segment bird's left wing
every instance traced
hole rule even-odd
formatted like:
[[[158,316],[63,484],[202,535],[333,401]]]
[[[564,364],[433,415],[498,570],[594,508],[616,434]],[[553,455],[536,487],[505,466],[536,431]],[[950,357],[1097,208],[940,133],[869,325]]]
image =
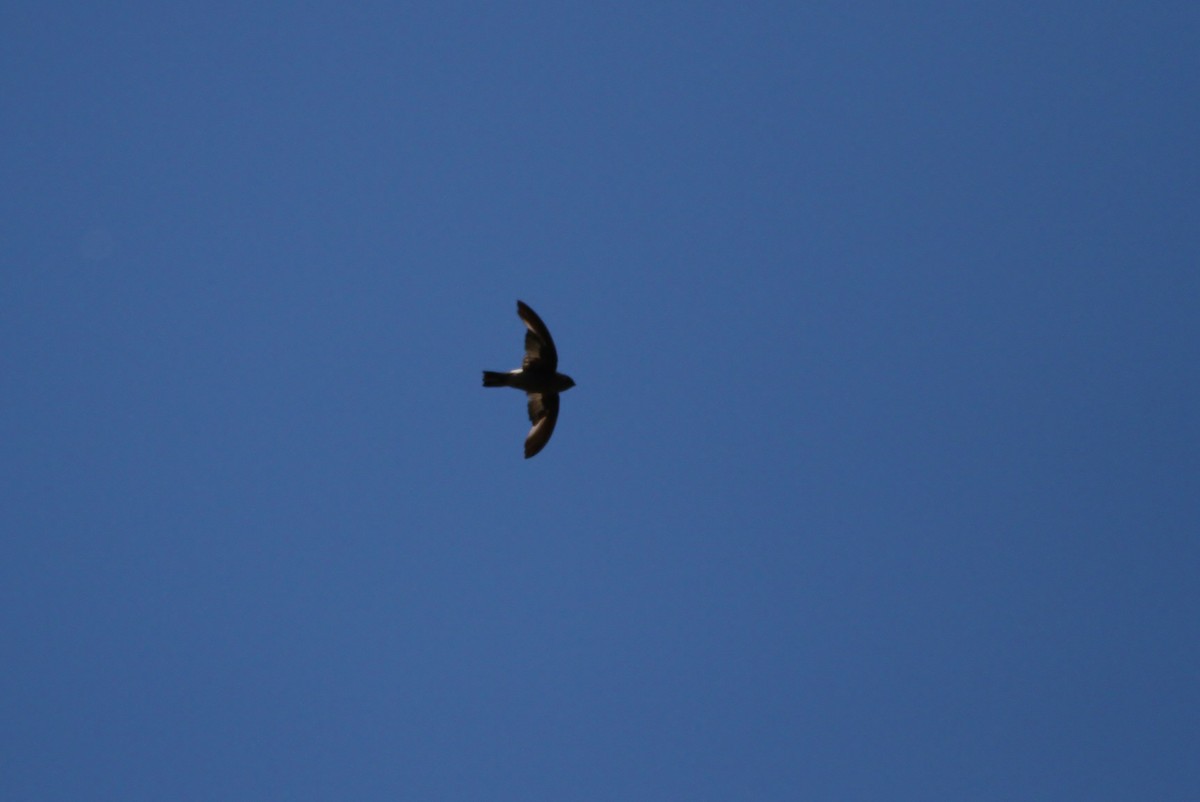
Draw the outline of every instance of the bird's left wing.
[[[525,458],[529,458],[540,452],[548,442],[554,430],[559,412],[559,393],[528,393],[528,414],[533,426],[529,432],[525,441]]]

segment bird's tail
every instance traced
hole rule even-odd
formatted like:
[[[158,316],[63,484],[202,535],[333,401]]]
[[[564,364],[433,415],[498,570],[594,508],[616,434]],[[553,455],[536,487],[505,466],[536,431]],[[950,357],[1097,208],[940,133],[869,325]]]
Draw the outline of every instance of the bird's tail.
[[[508,373],[488,371],[483,371],[483,387],[499,387],[508,385]]]

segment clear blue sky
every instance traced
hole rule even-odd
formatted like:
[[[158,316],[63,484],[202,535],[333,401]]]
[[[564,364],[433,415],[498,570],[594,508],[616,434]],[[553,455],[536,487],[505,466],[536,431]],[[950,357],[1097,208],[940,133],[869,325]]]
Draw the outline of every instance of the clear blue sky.
[[[1197,800],[1200,796],[1200,17],[1195,3],[400,3],[210,4],[13,2],[0,14],[0,372],[0,800]],[[524,461],[525,403],[516,391],[481,389],[480,370],[515,368],[522,352],[518,297],[543,315],[578,386],[565,395],[557,432],[542,455]]]

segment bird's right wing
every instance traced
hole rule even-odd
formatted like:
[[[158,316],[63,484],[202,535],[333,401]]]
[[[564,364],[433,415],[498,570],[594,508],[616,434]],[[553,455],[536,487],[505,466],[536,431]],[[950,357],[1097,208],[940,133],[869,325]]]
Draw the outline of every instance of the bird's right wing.
[[[557,371],[557,352],[552,338],[546,326],[537,314],[527,305],[523,302],[518,300],[518,313],[527,328],[527,332],[525,340],[525,355],[522,368],[527,369],[532,368],[553,372]]]

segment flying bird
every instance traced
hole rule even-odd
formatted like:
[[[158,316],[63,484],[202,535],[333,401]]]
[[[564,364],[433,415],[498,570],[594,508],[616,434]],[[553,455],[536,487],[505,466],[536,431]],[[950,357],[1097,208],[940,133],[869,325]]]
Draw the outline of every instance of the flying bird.
[[[526,392],[529,418],[533,425],[525,440],[524,452],[527,459],[539,453],[548,442],[553,432],[559,412],[559,394],[575,386],[574,380],[568,376],[557,372],[557,352],[549,331],[538,315],[525,302],[517,301],[517,312],[527,329],[525,340],[525,354],[521,368],[508,372],[483,371],[483,387],[512,387]]]

